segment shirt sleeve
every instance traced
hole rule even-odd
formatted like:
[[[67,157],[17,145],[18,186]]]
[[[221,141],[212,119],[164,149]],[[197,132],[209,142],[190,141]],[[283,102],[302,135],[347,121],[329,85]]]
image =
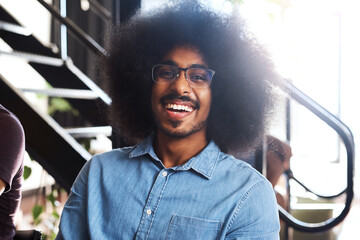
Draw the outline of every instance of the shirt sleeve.
[[[238,205],[236,212],[233,218],[225,239],[228,240],[235,240],[239,239],[244,240],[278,240],[280,228],[279,216],[276,201],[274,190],[269,182],[264,180],[259,182],[253,186],[246,192]]]
[[[91,162],[91,160],[86,163],[78,175],[71,189],[71,192],[62,212],[60,221],[59,232],[56,238],[57,240],[84,239],[89,239],[88,233],[87,212],[87,199],[89,170]]]
[[[9,113],[0,110],[0,177],[6,184],[5,193],[11,189],[14,177],[18,172],[23,163],[23,159],[25,150],[25,141],[24,132],[22,127],[19,121],[14,116]]]

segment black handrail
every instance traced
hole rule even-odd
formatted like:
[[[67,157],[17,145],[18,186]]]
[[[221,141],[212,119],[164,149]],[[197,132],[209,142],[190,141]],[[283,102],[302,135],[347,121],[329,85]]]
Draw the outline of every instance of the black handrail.
[[[79,27],[70,19],[67,17],[62,17],[58,11],[52,6],[48,4],[43,0],[38,0],[38,2],[46,8],[52,15],[53,16],[63,24],[77,37],[87,46],[97,54],[101,56],[102,55],[106,56],[107,54],[106,50],[101,46],[93,39]]]
[[[285,210],[279,206],[279,213],[282,220],[289,226],[297,230],[307,232],[317,232],[329,230],[344,220],[350,210],[351,203],[354,195],[353,189],[354,161],[354,138],[349,128],[339,119],[328,111],[305,94],[288,81],[284,80],[283,83],[284,90],[289,93],[292,98],[305,107],[326,123],[337,132],[342,139],[347,152],[347,186],[345,191],[346,195],[345,207],[337,217],[329,219],[323,222],[315,223],[309,223],[303,222],[295,218]]]
[[[336,194],[332,195],[325,195],[319,194],[313,191],[304,184],[294,176],[292,171],[290,169],[283,172],[287,175],[288,179],[288,180],[292,179],[296,182],[308,192],[309,192],[317,196],[318,197],[326,199],[332,199],[337,197],[345,193],[346,192],[346,188],[340,192]]]

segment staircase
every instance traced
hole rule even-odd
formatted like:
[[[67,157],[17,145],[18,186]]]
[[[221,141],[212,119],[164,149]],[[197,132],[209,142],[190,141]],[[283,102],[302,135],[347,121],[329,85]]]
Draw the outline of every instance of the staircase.
[[[109,135],[109,128],[101,112],[111,103],[111,99],[105,94],[99,86],[76,66],[70,58],[62,59],[59,53],[44,45],[32,34],[30,30],[22,26],[4,7],[0,5],[0,38],[11,47],[12,51],[0,50],[0,55],[22,58],[47,81],[51,88],[41,89],[15,88],[10,80],[0,74],[0,103],[17,115],[23,125],[26,137],[26,150],[46,171],[54,177],[55,181],[68,191],[84,163],[91,158],[91,154],[84,149],[74,138],[94,137],[100,132]],[[24,92],[31,92],[53,97],[60,97],[66,99],[80,114],[86,126],[76,129],[66,129],[48,115],[40,112],[24,97]],[[91,38],[83,33],[85,37]]]

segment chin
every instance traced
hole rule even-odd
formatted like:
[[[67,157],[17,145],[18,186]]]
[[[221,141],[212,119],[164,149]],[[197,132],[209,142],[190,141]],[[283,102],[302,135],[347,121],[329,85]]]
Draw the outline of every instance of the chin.
[[[187,129],[180,129],[179,125],[180,125],[181,122],[179,121],[172,121],[171,123],[171,127],[166,127],[160,124],[158,124],[158,129],[165,135],[169,137],[178,138],[183,138],[187,137],[204,130],[206,126],[207,121],[203,121],[195,125],[194,125]]]

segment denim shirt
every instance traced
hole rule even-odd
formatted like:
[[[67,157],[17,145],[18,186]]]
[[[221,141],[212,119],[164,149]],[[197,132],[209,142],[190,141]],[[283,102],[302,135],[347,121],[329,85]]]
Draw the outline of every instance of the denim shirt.
[[[57,239],[122,239],[126,240],[165,239],[195,239],[199,240],[224,239],[264,239],[268,240],[279,239],[279,221],[275,196],[271,184],[259,173],[246,163],[222,152],[214,142],[210,142],[202,152],[183,165],[170,168],[165,168],[161,161],[156,155],[152,146],[152,136],[134,147],[118,149],[102,154],[94,156],[90,161],[86,163],[75,181],[61,216],[60,230]]]

